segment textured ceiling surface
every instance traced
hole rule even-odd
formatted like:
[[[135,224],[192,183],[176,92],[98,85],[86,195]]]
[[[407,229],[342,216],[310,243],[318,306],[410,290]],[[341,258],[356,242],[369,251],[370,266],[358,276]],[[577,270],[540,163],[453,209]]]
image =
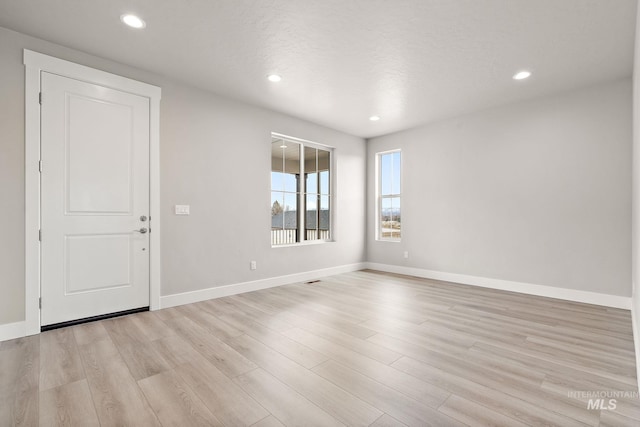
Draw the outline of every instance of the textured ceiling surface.
[[[161,0],[0,0],[0,26],[116,61],[142,68],[210,91],[296,116],[362,137],[372,137],[472,111],[628,76],[632,71],[636,0]],[[118,18],[124,13],[136,13],[148,23],[145,30],[135,30],[125,27]],[[530,69],[534,76],[522,82],[510,79],[520,69]],[[278,84],[267,82],[266,75],[277,73],[284,79]],[[381,121],[368,121],[370,115],[380,115]]]

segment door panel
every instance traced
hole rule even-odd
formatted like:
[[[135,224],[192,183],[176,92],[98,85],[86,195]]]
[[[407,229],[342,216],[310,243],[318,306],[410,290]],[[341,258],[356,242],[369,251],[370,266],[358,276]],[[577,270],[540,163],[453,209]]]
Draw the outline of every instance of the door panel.
[[[89,98],[67,93],[66,98],[67,117],[69,121],[69,136],[66,142],[65,151],[67,162],[66,175],[67,213],[104,213],[131,214],[132,200],[132,179],[134,111],[131,106],[117,104],[99,99]]]
[[[96,290],[103,290],[132,285],[131,266],[131,252],[132,241],[130,233],[117,235],[87,235],[65,236],[65,295]]]
[[[141,216],[149,216],[149,102],[147,98],[43,72],[42,76],[41,139],[41,197],[42,263],[41,292],[42,300],[41,325],[47,325],[141,307],[149,306],[149,233],[134,232],[149,224],[141,221]]]

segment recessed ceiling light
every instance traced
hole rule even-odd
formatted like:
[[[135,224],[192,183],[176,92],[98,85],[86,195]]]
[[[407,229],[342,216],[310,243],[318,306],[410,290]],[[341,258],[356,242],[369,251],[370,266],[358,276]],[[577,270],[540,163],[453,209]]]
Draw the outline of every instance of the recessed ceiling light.
[[[376,121],[380,120],[380,117],[375,115],[373,116],[372,116],[368,119],[371,121]]]
[[[146,27],[146,24],[142,19],[135,15],[129,14],[125,14],[120,17],[121,21],[132,28],[141,29]]]
[[[514,81],[515,80],[522,80],[527,78],[531,76],[531,72],[527,71],[521,71],[517,73],[513,76]]]
[[[280,82],[282,80],[281,76],[280,76],[276,74],[273,74],[268,76],[268,80],[272,82]]]
[[[285,149],[287,148],[287,145],[284,145],[284,144],[280,146],[280,148]]]

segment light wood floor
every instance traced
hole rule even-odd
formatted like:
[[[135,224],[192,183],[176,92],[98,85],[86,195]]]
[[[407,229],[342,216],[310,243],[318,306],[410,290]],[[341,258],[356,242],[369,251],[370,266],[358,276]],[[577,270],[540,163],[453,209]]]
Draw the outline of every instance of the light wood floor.
[[[637,391],[630,313],[620,310],[368,271],[333,276],[312,284],[297,284],[57,330],[0,344],[0,426],[20,425],[133,426],[245,425],[249,426],[358,425],[367,426],[428,425],[445,426],[477,425],[640,426],[640,405],[637,398],[617,398],[615,410],[588,410],[586,398],[569,396],[570,391]]]

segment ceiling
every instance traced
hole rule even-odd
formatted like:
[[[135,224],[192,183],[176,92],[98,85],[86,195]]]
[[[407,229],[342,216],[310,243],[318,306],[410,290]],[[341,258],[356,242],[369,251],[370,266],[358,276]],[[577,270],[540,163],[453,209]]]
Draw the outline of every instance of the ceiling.
[[[229,0],[120,0],[98,1],[76,0],[0,0],[0,26],[143,69],[213,92],[299,117],[362,137],[377,136],[464,113],[632,75],[636,0]],[[136,13],[148,23],[146,29],[137,31],[124,26],[118,18],[124,13]],[[532,78],[514,82],[512,75],[523,68],[533,71]],[[282,82],[270,83],[265,77],[273,72],[282,76]],[[377,123],[367,120],[372,114],[382,117]]]

